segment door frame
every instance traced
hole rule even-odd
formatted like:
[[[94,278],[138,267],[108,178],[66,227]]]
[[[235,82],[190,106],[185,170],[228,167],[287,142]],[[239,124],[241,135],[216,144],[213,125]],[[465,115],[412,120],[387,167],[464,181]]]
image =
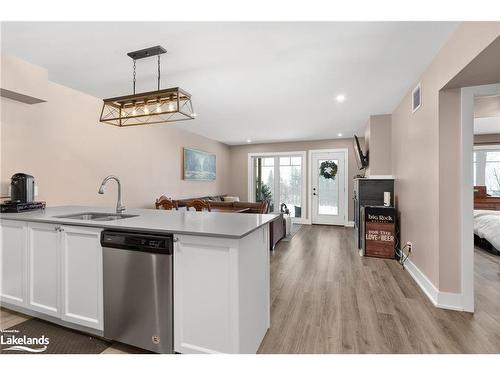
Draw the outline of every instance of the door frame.
[[[473,218],[473,161],[474,143],[473,139],[474,127],[474,97],[481,96],[497,95],[500,91],[500,84],[492,84],[488,85],[465,87],[461,89],[461,160],[458,161],[461,163],[462,181],[460,188],[461,208],[461,247],[460,251],[461,255],[461,306],[464,311],[470,312],[474,312],[475,307],[474,288],[474,248],[473,229],[474,225]]]
[[[308,163],[307,170],[308,168],[307,185],[307,194],[308,220],[308,224],[312,224],[312,155],[316,153],[323,153],[327,152],[344,153],[344,201],[345,199],[344,208],[344,226],[348,225],[348,207],[349,209],[348,189],[349,185],[348,184],[349,180],[348,157],[349,155],[348,148],[338,148],[334,149],[316,149],[308,151]]]
[[[256,157],[268,157],[291,156],[298,156],[302,157],[303,163],[302,168],[306,168],[306,173],[307,175],[308,163],[307,158],[308,156],[307,151],[283,151],[279,152],[270,152],[248,153],[247,166],[247,202],[255,202],[254,190],[253,179],[254,181],[253,158]],[[299,218],[291,218],[293,223],[304,224],[308,224],[309,217],[305,216],[309,211],[309,200],[304,198],[307,194],[307,183],[308,177],[303,173],[302,183],[301,186],[302,202],[306,205],[306,209],[302,211],[302,216]]]

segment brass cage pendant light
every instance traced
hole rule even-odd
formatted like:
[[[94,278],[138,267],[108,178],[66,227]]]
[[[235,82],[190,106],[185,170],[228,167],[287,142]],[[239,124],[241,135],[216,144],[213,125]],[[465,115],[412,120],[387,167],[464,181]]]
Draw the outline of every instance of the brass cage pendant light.
[[[128,56],[133,59],[133,94],[119,97],[104,99],[100,118],[100,122],[121,127],[162,123],[193,119],[196,117],[192,103],[190,94],[179,87],[164,89],[160,90],[160,55],[167,52],[162,46],[157,46],[141,50],[128,53]],[[158,90],[154,91],[136,94],[135,91],[135,77],[136,59],[158,56]]]

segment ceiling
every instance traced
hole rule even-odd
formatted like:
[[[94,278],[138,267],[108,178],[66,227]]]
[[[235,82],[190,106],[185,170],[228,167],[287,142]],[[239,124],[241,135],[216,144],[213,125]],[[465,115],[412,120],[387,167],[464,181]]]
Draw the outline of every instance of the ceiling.
[[[245,23],[107,22],[65,23],[16,22],[2,23],[1,46],[4,53],[12,54],[48,69],[50,80],[101,98],[131,94],[132,62],[125,53],[156,45],[163,45],[169,52],[162,56],[162,88],[179,86],[191,93],[197,116],[196,120],[177,123],[178,127],[230,144],[268,142],[335,138],[363,134],[368,115],[391,113],[431,61],[456,26],[454,22],[297,22]],[[156,58],[137,61],[137,92],[156,90]],[[339,104],[335,99],[338,94],[345,94],[345,101]]]

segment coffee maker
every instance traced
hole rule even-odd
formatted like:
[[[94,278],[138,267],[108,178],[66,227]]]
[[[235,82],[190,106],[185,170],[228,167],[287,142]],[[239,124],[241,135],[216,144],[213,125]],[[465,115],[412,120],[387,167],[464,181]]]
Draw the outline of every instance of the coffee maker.
[[[34,177],[28,174],[22,173],[16,173],[11,177],[10,192],[10,201],[5,201],[0,204],[0,212],[20,212],[41,209],[45,209],[45,202],[34,202],[35,186]]]
[[[28,174],[22,173],[15,173],[11,178],[11,189],[10,198],[11,202],[25,203],[34,202],[34,192],[35,186],[34,177]]]

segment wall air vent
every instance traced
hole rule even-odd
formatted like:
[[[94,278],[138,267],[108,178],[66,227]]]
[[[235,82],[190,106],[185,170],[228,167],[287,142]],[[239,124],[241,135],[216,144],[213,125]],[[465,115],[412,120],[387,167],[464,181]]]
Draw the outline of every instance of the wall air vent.
[[[413,89],[412,94],[412,113],[416,112],[421,106],[422,102],[421,104],[422,97],[421,94],[421,83],[419,82],[417,86]]]

